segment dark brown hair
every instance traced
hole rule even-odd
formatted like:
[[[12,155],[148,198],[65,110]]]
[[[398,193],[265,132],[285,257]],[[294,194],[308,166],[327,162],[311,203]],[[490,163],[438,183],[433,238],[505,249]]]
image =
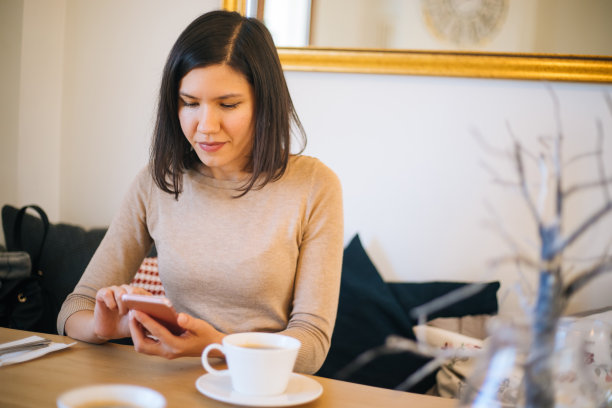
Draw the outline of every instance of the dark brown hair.
[[[180,81],[190,70],[216,64],[225,64],[243,74],[253,89],[255,100],[255,122],[252,154],[245,169],[252,175],[239,190],[242,196],[252,189],[259,189],[269,182],[279,179],[285,172],[289,158],[292,129],[296,130],[302,142],[301,152],[306,144],[305,133],[292,102],[272,37],[266,27],[258,19],[244,17],[235,12],[213,11],[198,17],[181,33],[171,50],[164,68],[159,95],[157,115],[150,155],[150,168],[155,182],[162,190],[178,197],[182,190],[182,177],[186,170],[194,168],[200,161],[181,130],[178,114]]]

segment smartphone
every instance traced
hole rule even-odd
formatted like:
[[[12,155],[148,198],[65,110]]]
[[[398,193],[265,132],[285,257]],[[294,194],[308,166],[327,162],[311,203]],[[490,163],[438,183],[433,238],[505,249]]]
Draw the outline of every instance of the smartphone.
[[[178,315],[168,298],[145,295],[129,294],[123,294],[121,298],[127,308],[137,310],[145,313],[166,327],[171,332],[176,335],[181,335],[185,330],[178,325],[177,321]]]

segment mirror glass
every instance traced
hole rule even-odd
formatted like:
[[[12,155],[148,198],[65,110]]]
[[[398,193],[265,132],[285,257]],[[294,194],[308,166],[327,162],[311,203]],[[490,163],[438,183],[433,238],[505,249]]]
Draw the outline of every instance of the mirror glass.
[[[612,55],[612,1],[608,0],[322,0],[247,0],[247,13],[263,20],[272,33],[278,47],[306,47],[352,49],[421,50],[582,55]]]

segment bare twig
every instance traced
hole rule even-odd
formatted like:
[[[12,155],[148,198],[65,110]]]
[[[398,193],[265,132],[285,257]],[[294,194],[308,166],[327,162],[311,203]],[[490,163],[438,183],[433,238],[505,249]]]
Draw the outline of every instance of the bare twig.
[[[606,202],[610,202],[610,192],[606,180],[606,172],[602,153],[600,153],[597,157],[598,170],[599,174],[599,178],[602,184],[602,188]],[[603,127],[600,119],[596,121],[598,133],[598,151],[603,152],[603,144],[604,136]]]
[[[531,304],[529,300],[534,298],[536,292],[532,286],[527,282],[523,278],[524,285],[519,285],[518,282],[515,286],[515,289],[518,294],[518,301],[521,308],[525,316],[529,316],[532,310],[533,305]],[[528,291],[526,294],[523,289],[525,286]]]
[[[368,350],[361,354],[352,362],[335,375],[337,379],[347,379],[358,370],[371,362],[384,355],[404,353],[408,352],[426,357],[432,357],[433,359],[407,377],[403,382],[395,388],[399,390],[408,390],[419,382],[428,375],[432,373],[447,361],[454,359],[462,359],[475,357],[482,354],[482,349],[476,348],[442,348],[434,347],[422,342],[418,342],[395,335],[390,335],[386,340],[385,345]]]
[[[428,357],[434,357],[445,351],[438,348],[431,346],[425,342],[421,341],[415,341],[401,336],[395,335],[391,335],[387,337],[385,344],[386,347],[393,350],[404,351],[410,352]]]
[[[612,201],[609,201],[599,209],[592,214],[578,227],[567,237],[558,241],[555,245],[553,249],[555,252],[560,253],[571,244],[609,212],[612,211]]]
[[[553,139],[553,137],[549,136],[541,136],[543,135],[539,136],[538,135],[537,139],[539,143],[543,147],[546,152],[550,151],[551,149],[550,141],[554,140]]]
[[[495,220],[484,221],[483,225],[484,227],[492,230],[499,235],[502,239],[513,252],[514,253],[519,253],[519,244],[509,232],[505,230],[502,224],[495,222]],[[533,243],[527,242],[528,245]],[[535,245],[530,245],[533,247]]]
[[[335,378],[342,380],[347,380],[350,376],[369,363],[384,355],[392,354],[396,354],[406,351],[390,348],[384,345],[370,349],[369,349],[362,353],[354,360],[346,366],[336,373]]]
[[[548,85],[548,89],[553,102],[553,111],[556,127],[556,136],[554,139],[554,151],[552,156],[555,182],[555,201],[556,207],[555,211],[556,217],[554,224],[560,225],[562,217],[563,205],[562,178],[562,151],[561,147],[563,138],[560,109],[560,102],[551,85]]]
[[[563,295],[567,298],[571,297],[575,293],[583,287],[592,280],[597,277],[607,272],[612,271],[612,256],[604,259],[599,263],[588,269],[577,274],[577,276],[569,282],[565,287],[563,291]]]
[[[394,388],[397,390],[404,391],[408,391],[426,377],[434,372],[446,362],[449,358],[442,356],[433,359],[414,372],[410,375],[401,383]]]
[[[532,284],[523,271],[521,261],[514,262],[520,279],[513,285],[512,289],[508,288],[502,290],[498,294],[498,303],[503,304],[508,296],[513,295],[517,295],[522,309],[526,316],[530,311],[530,307],[527,300],[533,298],[535,293],[535,289]],[[484,275],[490,277],[496,275],[496,269],[506,261],[496,263],[494,259],[493,263],[489,263],[485,271]],[[508,263],[512,261],[511,256],[506,258]]]
[[[537,163],[538,159],[538,155],[530,152],[530,151],[524,148],[521,144],[519,140],[514,133],[513,129],[508,121],[506,121],[506,127],[509,135],[513,143],[513,146],[520,145],[521,147],[522,153],[524,153],[526,157],[530,158],[535,163]],[[515,154],[514,150],[510,158],[514,159]]]
[[[385,344],[365,351],[358,356],[349,364],[337,373],[335,377],[342,380],[347,379],[361,368],[380,357],[385,355],[409,352],[427,357],[435,356],[439,350],[424,343],[417,342],[395,335],[391,335],[386,340]]]
[[[586,182],[570,186],[564,192],[564,199],[575,193],[585,190],[598,187],[600,188],[607,187],[607,185],[612,185],[612,177],[609,178],[591,182]],[[606,200],[610,200],[609,196]],[[607,196],[610,194],[606,194]]]
[[[522,157],[522,148],[519,142],[515,142],[514,147],[514,153],[516,169],[519,177],[519,182],[523,196],[529,209],[539,228],[543,224],[540,216],[532,200],[527,183],[526,179],[526,175],[524,165]]]
[[[517,182],[502,179],[496,171],[487,163],[483,161],[478,162],[482,168],[491,176],[492,180],[494,183],[503,185],[509,187],[514,187],[518,188],[519,186]]]
[[[515,161],[515,154],[510,152],[495,148],[486,141],[478,129],[472,129],[471,131],[475,139],[482,147],[486,151],[490,154],[512,161]],[[520,182],[507,180],[499,176],[498,172],[487,163],[483,161],[480,161],[480,166],[488,172],[492,178],[493,183],[506,187],[516,188],[520,192],[522,186]],[[521,151],[528,157],[536,162],[541,169],[544,162],[542,155],[539,157],[525,149],[521,145]],[[545,180],[547,176],[546,168],[543,177],[538,186],[540,189],[540,197],[541,197],[546,195],[546,184]],[[511,138],[515,143],[520,145],[509,124],[506,123]],[[544,191],[542,191],[542,187],[544,187]]]
[[[594,151],[584,152],[573,156],[569,159],[563,163],[563,168],[566,169],[571,165],[578,162],[583,159],[593,158],[592,157],[601,153],[598,149]]]
[[[413,317],[418,318],[419,324],[424,324],[426,320],[426,316],[430,315],[434,312],[456,303],[473,295],[483,290],[487,286],[487,282],[475,282],[462,286],[428,302],[412,309],[411,314]]]
[[[558,97],[554,90],[550,84],[548,84],[547,87],[551,98],[553,102],[553,112],[555,121],[556,129],[556,139],[561,140],[563,139],[562,134],[562,128],[560,110],[560,102]]]
[[[484,202],[485,208],[492,218],[492,228],[497,230],[497,231],[508,245],[512,249],[514,253],[518,253],[520,248],[519,247],[519,243],[516,241],[514,239],[505,226],[500,215],[496,212],[493,206],[486,199]],[[525,238],[523,241],[526,246],[533,249],[537,248],[537,244],[529,239]],[[485,222],[485,226],[489,226],[489,224]]]
[[[475,139],[488,154],[502,158],[511,160],[512,156],[509,152],[505,150],[499,149],[489,144],[482,135],[479,129],[473,127],[470,131]]]
[[[538,271],[542,268],[541,264],[528,257],[521,254],[516,254],[518,255],[504,256],[493,259],[487,263],[489,268],[495,268],[500,266],[504,264],[512,263],[518,266],[523,265],[528,266],[532,268],[536,271]]]
[[[597,148],[593,152],[585,153],[582,157],[595,157],[597,163],[599,180],[595,181],[585,182],[573,185],[565,189],[563,193],[564,199],[575,193],[592,188],[601,188],[604,195],[605,201],[609,202],[612,199],[608,185],[612,185],[612,177],[608,177],[606,173],[603,155],[604,150],[603,146],[604,134],[601,120],[597,119],[596,123],[597,127]]]
[[[609,110],[611,115],[612,115],[612,96],[608,93],[604,93],[604,99]]]
[[[525,296],[524,295],[525,299],[530,299],[534,296],[535,292],[535,291],[530,281],[526,278],[525,273],[524,273],[520,263],[516,263],[516,267],[519,274],[519,282],[522,284],[517,291],[518,294],[524,294],[524,291],[522,289],[524,286],[527,290],[529,296]],[[526,300],[524,303],[528,303]],[[527,310],[529,309],[524,309]]]
[[[538,161],[540,176],[539,194],[537,202],[536,212],[540,214],[543,213],[547,195],[548,193],[548,169],[545,160],[542,154]]]
[[[430,357],[443,357],[448,360],[453,359],[471,358],[482,354],[482,348],[443,348],[433,347],[422,342],[419,342],[396,335],[391,335],[387,337],[385,345],[389,348],[394,350],[405,351]]]
[[[567,256],[563,255],[563,259],[564,261],[577,263],[578,262],[582,263],[587,262],[591,262],[595,260],[600,260],[605,258],[610,251],[612,247],[612,237],[605,246],[603,250],[601,255],[587,257],[583,257]]]

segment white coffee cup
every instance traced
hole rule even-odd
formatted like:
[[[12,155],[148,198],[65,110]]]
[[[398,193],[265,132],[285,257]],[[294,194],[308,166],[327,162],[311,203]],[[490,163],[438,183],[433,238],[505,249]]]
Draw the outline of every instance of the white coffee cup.
[[[298,351],[301,345],[300,341],[288,336],[272,333],[264,333],[248,332],[228,335],[222,340],[222,345],[216,343],[208,345],[202,353],[202,363],[207,372],[214,375],[230,376],[232,387],[236,392],[246,395],[261,396],[268,396],[282,394],[286,389],[296,361]],[[208,353],[213,350],[218,350],[225,354],[228,370],[217,370],[208,363]]]
[[[160,408],[166,408],[166,401],[162,394],[150,388],[139,386],[123,384],[100,384],[80,387],[70,390],[60,395],[57,400],[57,408],[108,407]]]

